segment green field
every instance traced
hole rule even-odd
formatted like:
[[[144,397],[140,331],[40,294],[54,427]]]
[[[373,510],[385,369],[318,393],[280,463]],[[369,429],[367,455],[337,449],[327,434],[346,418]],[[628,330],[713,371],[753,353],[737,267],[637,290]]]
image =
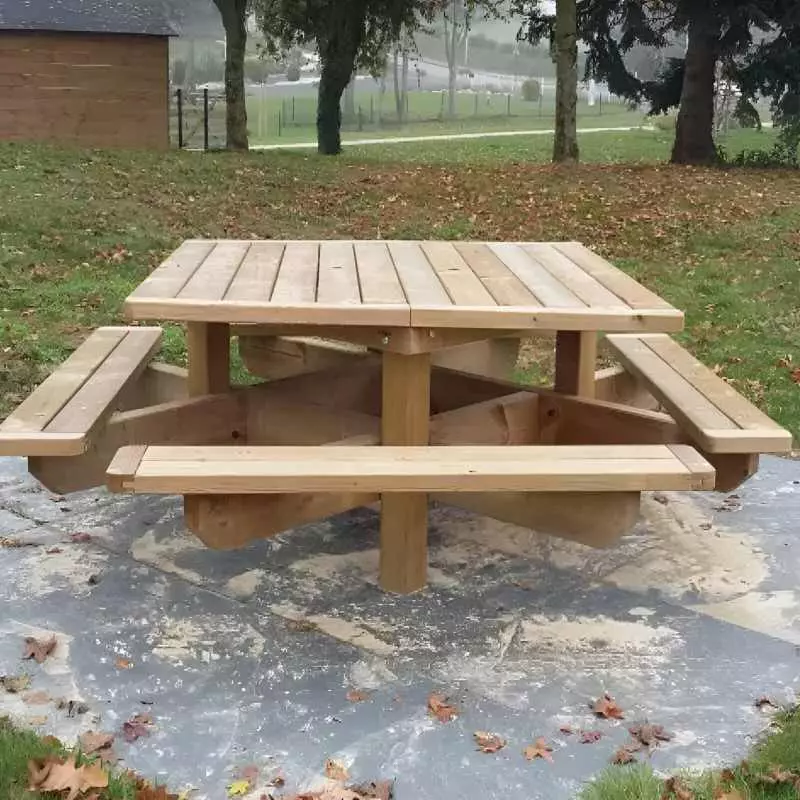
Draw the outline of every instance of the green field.
[[[800,360],[800,236],[800,171],[791,170],[691,169],[663,165],[670,146],[670,135],[654,131],[580,136],[585,164],[570,168],[548,165],[549,136],[418,144],[391,144],[349,149],[338,160],[306,152],[224,153],[137,153],[69,150],[40,146],[0,145],[0,189],[10,201],[0,207],[0,416],[7,412],[96,325],[120,320],[121,300],[172,249],[188,237],[393,238],[581,240],[599,251],[688,313],[683,339],[696,354],[783,424],[800,434],[800,391],[792,373]],[[729,150],[771,142],[771,133],[740,132],[725,142]],[[165,356],[176,363],[183,359],[183,341],[179,329],[168,330]],[[528,360],[546,359],[546,349],[532,348]]]

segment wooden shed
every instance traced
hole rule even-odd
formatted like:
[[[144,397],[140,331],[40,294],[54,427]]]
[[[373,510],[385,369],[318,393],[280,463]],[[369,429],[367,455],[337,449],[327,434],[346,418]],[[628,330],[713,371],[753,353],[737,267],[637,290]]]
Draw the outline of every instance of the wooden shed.
[[[163,0],[0,0],[0,140],[34,141],[43,140],[89,146],[143,148],[165,148],[169,146],[169,37],[174,34]]]

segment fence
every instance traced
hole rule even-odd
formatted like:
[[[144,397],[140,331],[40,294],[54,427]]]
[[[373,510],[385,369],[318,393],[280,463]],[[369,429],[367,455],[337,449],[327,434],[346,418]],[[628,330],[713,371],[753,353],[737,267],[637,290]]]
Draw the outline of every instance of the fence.
[[[179,87],[172,94],[170,121],[170,136],[172,144],[179,148],[196,149],[218,149],[225,146],[225,101],[224,94],[213,92],[207,88],[195,90],[186,90]]]

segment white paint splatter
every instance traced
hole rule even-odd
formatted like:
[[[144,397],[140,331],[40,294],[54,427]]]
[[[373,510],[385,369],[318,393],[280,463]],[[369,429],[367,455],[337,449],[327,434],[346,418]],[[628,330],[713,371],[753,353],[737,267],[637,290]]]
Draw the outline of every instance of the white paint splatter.
[[[228,580],[226,584],[226,589],[228,593],[239,599],[246,599],[250,597],[254,594],[265,577],[267,573],[262,569],[253,569],[233,577]]]
[[[749,592],[738,597],[716,603],[691,606],[694,610],[717,619],[782,639],[800,646],[800,592],[793,590],[785,590],[766,593],[762,592]]]
[[[107,554],[95,550],[68,544],[60,545],[60,552],[47,553],[45,548],[36,548],[33,554],[22,561],[19,568],[19,576],[17,583],[20,593],[38,596],[45,596],[57,591],[66,589],[76,596],[83,597],[90,595],[92,587],[87,581],[91,575],[99,572],[108,559]],[[13,579],[13,571],[10,571],[9,579]]]
[[[206,580],[197,572],[177,565],[175,557],[183,553],[192,552],[204,549],[203,545],[194,537],[187,535],[172,535],[156,540],[155,532],[151,530],[131,543],[130,552],[134,559],[169,573],[174,574],[196,585],[202,585]]]

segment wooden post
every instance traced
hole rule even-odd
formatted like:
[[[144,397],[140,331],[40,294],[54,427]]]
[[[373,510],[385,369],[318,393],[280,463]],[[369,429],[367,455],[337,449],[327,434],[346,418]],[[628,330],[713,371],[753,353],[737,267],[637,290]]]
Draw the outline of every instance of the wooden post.
[[[230,384],[230,346],[229,327],[227,323],[201,323],[189,322],[187,327],[188,373],[188,392],[190,397],[206,394],[222,393],[228,391]]]
[[[420,493],[386,493],[381,499],[380,562],[380,585],[385,590],[400,593],[409,593],[425,587],[427,572],[427,495]],[[383,356],[382,398],[382,443],[386,445],[427,445],[429,441],[430,397],[430,354],[407,355],[385,352]]]
[[[555,390],[562,393],[593,399],[595,391],[594,379],[597,356],[597,332],[561,331],[556,334],[556,359]]]

